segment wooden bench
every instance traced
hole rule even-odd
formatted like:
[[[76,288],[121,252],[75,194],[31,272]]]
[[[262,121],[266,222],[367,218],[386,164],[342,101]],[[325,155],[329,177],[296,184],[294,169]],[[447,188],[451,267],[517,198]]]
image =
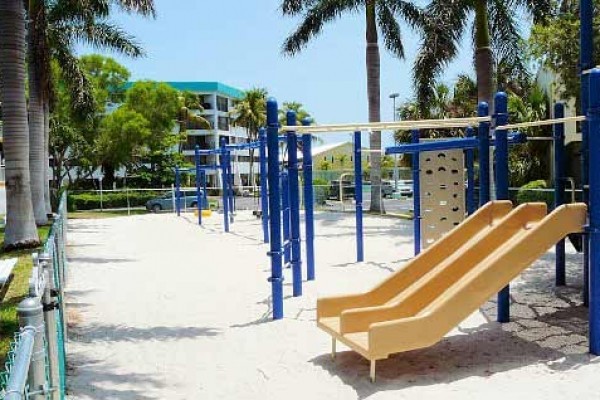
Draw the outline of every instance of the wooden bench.
[[[0,260],[0,302],[2,302],[7,292],[14,277],[13,270],[17,263],[18,259],[16,258],[12,258],[8,259]]]

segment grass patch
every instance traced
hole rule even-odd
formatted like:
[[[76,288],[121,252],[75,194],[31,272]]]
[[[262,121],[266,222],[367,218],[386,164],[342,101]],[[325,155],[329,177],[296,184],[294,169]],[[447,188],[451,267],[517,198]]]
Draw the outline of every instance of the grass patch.
[[[149,213],[144,209],[132,209],[129,215],[127,210],[116,210],[94,211],[83,211],[69,212],[68,217],[70,219],[98,219],[120,217],[131,215],[141,215]]]
[[[15,332],[19,329],[16,308],[20,301],[26,297],[28,293],[29,279],[33,265],[32,263],[31,254],[40,251],[41,247],[37,249],[18,250],[7,252],[0,250],[0,259],[13,258],[18,258],[18,261],[13,271],[14,278],[5,297],[4,301],[0,304],[0,365],[4,365],[4,361]],[[38,227],[38,233],[42,242],[47,239],[51,225]],[[0,227],[0,242],[4,242],[4,227]]]

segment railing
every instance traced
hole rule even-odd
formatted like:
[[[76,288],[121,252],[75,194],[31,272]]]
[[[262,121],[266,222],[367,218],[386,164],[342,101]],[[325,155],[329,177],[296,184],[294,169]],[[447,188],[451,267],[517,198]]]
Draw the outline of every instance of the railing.
[[[32,399],[64,400],[66,396],[66,353],[65,349],[67,333],[64,292],[67,273],[66,250],[65,252],[67,221],[67,197],[65,192],[61,198],[55,219],[41,254],[33,254],[33,267],[29,284],[29,295],[17,307],[20,329],[16,334],[8,354],[4,372],[0,373],[0,397],[7,400]]]

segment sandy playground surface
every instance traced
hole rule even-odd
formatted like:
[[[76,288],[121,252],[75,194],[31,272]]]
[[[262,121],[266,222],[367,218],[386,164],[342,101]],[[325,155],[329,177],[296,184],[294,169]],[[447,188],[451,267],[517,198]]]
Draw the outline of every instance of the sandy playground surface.
[[[69,225],[70,280],[67,298],[70,318],[69,371],[70,399],[385,399],[599,399],[595,385],[600,373],[599,360],[587,354],[587,312],[581,304],[581,257],[568,247],[568,288],[553,288],[553,255],[550,251],[513,284],[512,322],[501,326],[494,322],[496,308],[491,300],[438,344],[430,348],[399,354],[377,363],[377,383],[369,382],[369,362],[339,344],[337,360],[330,359],[330,337],[315,327],[315,304],[318,296],[365,290],[401,266],[412,254],[411,222],[371,216],[365,218],[366,263],[355,264],[353,215],[318,214],[316,228],[317,281],[304,284],[304,297],[291,298],[291,272],[286,270],[285,320],[274,322],[270,320],[270,297],[268,247],[261,243],[260,223],[248,214],[239,215],[231,234],[221,234],[221,215],[213,215],[203,229],[197,226],[192,215],[177,218],[172,213],[98,220],[72,220]]]

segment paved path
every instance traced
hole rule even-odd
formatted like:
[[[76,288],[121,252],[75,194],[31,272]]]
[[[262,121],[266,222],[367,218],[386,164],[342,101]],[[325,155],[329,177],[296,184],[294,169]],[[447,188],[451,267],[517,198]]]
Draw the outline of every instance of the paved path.
[[[260,228],[257,220],[243,216],[234,226],[234,234],[221,234],[219,215],[209,218],[207,228],[196,227],[191,217],[177,218],[171,214],[70,222],[70,281],[68,300],[71,334],[68,348],[71,368],[69,383],[72,399],[345,399],[538,399],[595,398],[595,384],[600,368],[586,355],[585,310],[579,304],[579,288],[552,289],[552,274],[548,273],[552,255],[545,256],[515,284],[513,313],[516,321],[501,327],[493,322],[493,303],[474,314],[445,340],[432,348],[399,355],[378,363],[378,382],[373,385],[368,381],[368,362],[344,348],[334,363],[329,356],[329,338],[315,327],[315,300],[319,295],[367,289],[399,266],[411,251],[410,222],[369,217],[366,221],[368,263],[354,265],[353,216],[318,215],[318,281],[304,284],[305,296],[292,299],[289,272],[286,280],[285,320],[271,323],[266,247],[259,242]],[[580,284],[578,256],[569,254],[569,281]]]

